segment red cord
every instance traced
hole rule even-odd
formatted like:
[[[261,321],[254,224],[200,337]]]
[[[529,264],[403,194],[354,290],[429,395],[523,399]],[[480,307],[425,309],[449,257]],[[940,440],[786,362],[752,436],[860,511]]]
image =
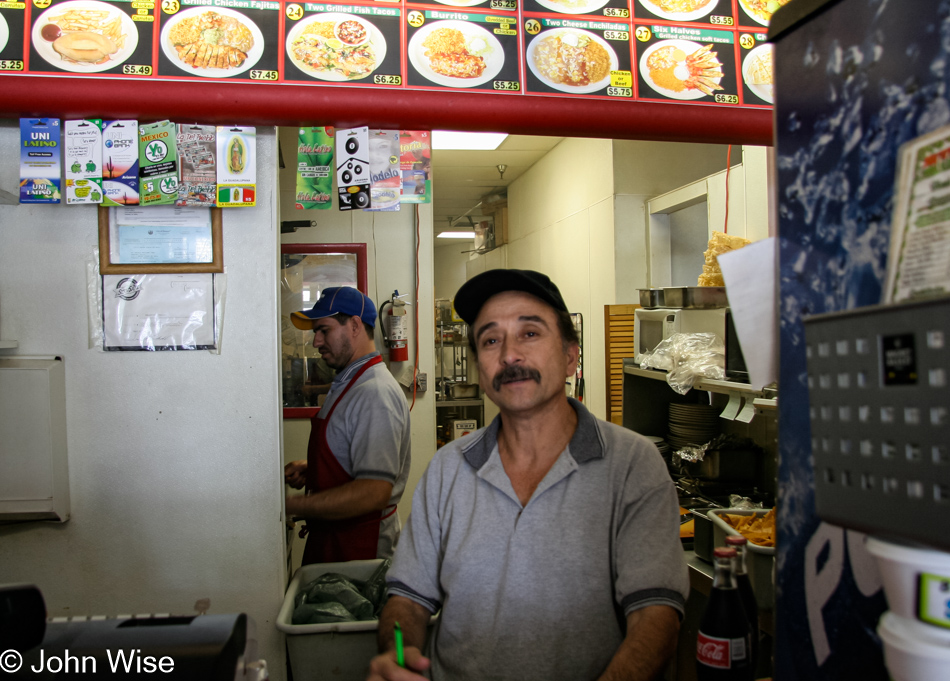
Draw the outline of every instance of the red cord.
[[[419,204],[415,204],[415,235],[416,239],[415,258],[415,272],[416,276],[414,302],[414,318],[415,352],[413,378],[413,393],[412,402],[410,406],[410,412],[414,406],[416,399],[418,367],[419,363],[419,347],[421,339],[419,337],[419,265],[420,231]]]
[[[729,199],[729,178],[731,162],[731,151],[732,145],[730,144],[727,149],[727,160],[726,185],[725,197],[726,197],[725,215],[724,226],[724,234],[728,234]]]

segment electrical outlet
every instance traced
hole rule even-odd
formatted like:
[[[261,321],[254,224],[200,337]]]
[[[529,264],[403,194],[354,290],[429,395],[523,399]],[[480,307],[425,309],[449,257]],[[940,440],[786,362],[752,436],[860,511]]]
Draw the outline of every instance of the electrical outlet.
[[[427,373],[421,372],[416,375],[416,388],[418,392],[425,392],[427,389]]]

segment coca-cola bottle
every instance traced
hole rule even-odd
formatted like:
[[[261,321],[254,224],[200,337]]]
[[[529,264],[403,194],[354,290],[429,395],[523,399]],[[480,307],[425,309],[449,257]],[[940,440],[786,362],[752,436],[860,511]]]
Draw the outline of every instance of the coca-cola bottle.
[[[751,658],[753,669],[757,669],[759,645],[758,607],[747,568],[746,558],[747,554],[747,539],[742,536],[729,535],[725,539],[726,546],[735,548],[737,552],[734,571],[738,590],[749,621],[751,633]]]
[[[736,585],[733,569],[736,552],[735,548],[719,547],[714,550],[714,564],[715,568],[713,585],[705,611],[701,620],[697,641],[696,662],[697,680],[702,681],[749,681],[755,677],[751,659],[751,629]]]

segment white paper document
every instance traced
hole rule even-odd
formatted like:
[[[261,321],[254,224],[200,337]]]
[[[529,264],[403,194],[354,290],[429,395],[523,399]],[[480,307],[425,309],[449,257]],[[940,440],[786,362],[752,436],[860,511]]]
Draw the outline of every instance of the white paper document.
[[[718,256],[734,323],[750,378],[751,389],[758,390],[778,379],[778,354],[776,288],[777,284],[776,253],[777,243],[775,238],[768,238]]]
[[[946,295],[950,292],[950,126],[946,126],[902,145],[899,156],[899,168],[888,263],[887,279],[882,302],[887,303]]]
[[[106,275],[102,277],[102,285],[104,350],[191,350],[215,348],[217,339],[214,310],[214,274],[146,274],[142,275]]]

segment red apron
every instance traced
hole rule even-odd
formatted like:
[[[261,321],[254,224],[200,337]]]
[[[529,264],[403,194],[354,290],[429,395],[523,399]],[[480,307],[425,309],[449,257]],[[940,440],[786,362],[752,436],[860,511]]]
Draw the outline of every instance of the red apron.
[[[392,505],[381,511],[373,511],[360,516],[343,520],[310,520],[306,527],[308,535],[302,564],[350,561],[351,560],[376,559],[381,520],[396,512],[396,506]],[[319,414],[312,418],[311,434],[308,447],[308,462],[306,480],[307,493],[315,493],[334,488],[354,480],[343,468],[331,450],[326,437],[328,424],[336,408],[353,385],[367,369],[382,362],[381,356],[376,356],[361,367],[334,401],[325,418],[318,418]]]

